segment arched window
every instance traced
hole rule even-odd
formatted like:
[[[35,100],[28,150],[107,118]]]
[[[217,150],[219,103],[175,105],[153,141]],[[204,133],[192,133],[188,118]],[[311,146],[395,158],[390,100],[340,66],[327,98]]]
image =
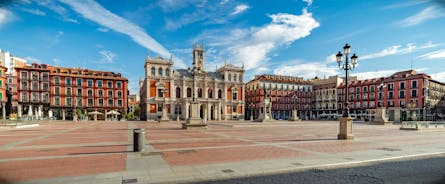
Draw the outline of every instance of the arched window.
[[[202,89],[200,88],[198,88],[198,98],[202,98]]]
[[[158,70],[158,75],[161,76],[162,76],[163,72],[163,70],[161,66]]]
[[[170,76],[170,69],[168,68],[166,68],[165,74],[166,76]]]
[[[213,93],[211,88],[209,88],[208,91],[208,98],[213,98]]]
[[[220,88],[218,91],[218,99],[221,99],[222,97],[222,92]]]
[[[231,74],[228,74],[228,81],[229,81],[233,80],[231,78]]]
[[[151,75],[154,76],[155,75],[155,71],[156,71],[155,67],[152,67],[151,70]]]
[[[192,91],[190,87],[188,88],[187,89],[187,97],[192,97]]]
[[[233,79],[235,82],[237,80],[237,76],[238,75],[234,74]]]
[[[176,90],[176,98],[181,98],[181,91],[179,87],[177,87]]]

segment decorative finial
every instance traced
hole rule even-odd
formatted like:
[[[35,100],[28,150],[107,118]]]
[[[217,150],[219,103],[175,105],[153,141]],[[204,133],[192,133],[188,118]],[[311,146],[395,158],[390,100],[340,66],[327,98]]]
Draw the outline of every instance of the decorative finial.
[[[170,54],[170,61],[172,61],[172,57],[173,57],[171,53]]]

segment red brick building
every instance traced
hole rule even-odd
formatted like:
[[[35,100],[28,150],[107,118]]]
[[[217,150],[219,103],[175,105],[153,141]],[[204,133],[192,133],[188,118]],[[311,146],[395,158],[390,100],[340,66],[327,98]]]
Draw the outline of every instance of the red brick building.
[[[40,118],[73,119],[73,113],[77,110],[81,110],[82,114],[86,116],[89,112],[98,111],[103,115],[99,115],[99,119],[105,119],[105,115],[112,110],[119,112],[122,118],[126,113],[128,94],[128,80],[119,73],[117,74],[112,72],[94,71],[86,69],[57,67],[44,64],[34,64],[30,66],[16,67],[17,79],[18,89],[17,87],[18,104],[17,111],[19,118],[23,115],[31,117]]]
[[[0,66],[0,106],[2,110],[2,119],[6,119],[6,113],[7,91],[6,83],[7,81],[6,74],[7,68],[1,65]]]
[[[395,73],[389,77],[369,79],[365,80],[353,81],[349,83],[349,105],[351,116],[360,119],[364,119],[370,116],[369,115],[370,109],[385,108],[389,110],[389,120],[397,122],[405,120],[426,120],[428,116],[433,116],[427,110],[438,104],[439,101],[435,100],[436,90],[442,90],[445,85],[432,79],[429,75],[417,72],[413,70],[408,70]],[[338,89],[338,100],[339,114],[341,114],[344,108],[345,96],[345,83],[342,83]],[[432,88],[433,84],[439,85],[439,87]]]
[[[275,119],[289,119],[292,114],[292,110],[297,110],[299,118],[304,119],[308,119],[312,117],[312,97],[313,95],[311,82],[298,77],[271,75],[263,74],[265,75],[258,75],[251,81],[246,84],[246,119],[249,119],[252,114],[253,119],[257,119],[260,111],[260,104],[265,97],[270,98],[272,103],[272,117]]]

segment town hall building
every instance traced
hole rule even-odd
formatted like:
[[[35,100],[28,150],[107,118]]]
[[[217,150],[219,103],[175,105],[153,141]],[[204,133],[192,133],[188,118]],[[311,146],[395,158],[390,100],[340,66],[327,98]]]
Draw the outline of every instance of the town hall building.
[[[141,119],[146,120],[159,120],[162,115],[163,106],[166,106],[168,115],[170,119],[175,120],[179,119],[186,120],[191,116],[190,107],[191,102],[195,100],[199,103],[199,113],[201,118],[205,120],[217,120],[240,119],[244,118],[245,103],[244,94],[245,89],[244,78],[244,67],[235,66],[231,64],[227,64],[213,72],[205,71],[205,50],[204,45],[198,45],[194,44],[192,53],[193,55],[192,68],[173,70],[173,62],[172,58],[166,59],[160,57],[152,58],[147,57],[145,61],[145,78],[140,81],[141,113]]]

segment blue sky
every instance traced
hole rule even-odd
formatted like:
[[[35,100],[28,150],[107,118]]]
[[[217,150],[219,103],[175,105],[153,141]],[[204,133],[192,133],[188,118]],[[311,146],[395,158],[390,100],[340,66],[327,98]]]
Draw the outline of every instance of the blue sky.
[[[138,93],[138,80],[144,76],[144,60],[148,54],[150,57],[160,56],[168,58],[172,53],[176,68],[185,68],[191,65],[191,52],[193,43],[203,43],[206,47],[206,69],[212,71],[226,62],[240,66],[244,65],[246,70],[245,81],[251,80],[254,75],[263,73],[299,76],[309,78],[344,74],[337,67],[334,56],[347,42],[352,45],[351,52],[359,54],[359,65],[352,73],[360,78],[368,78],[388,75],[397,71],[413,68],[431,75],[434,79],[445,82],[445,2],[437,0],[392,1],[388,0],[368,1],[324,0],[282,0],[276,1],[240,0],[156,0],[146,1],[74,0],[17,0],[0,2],[0,49],[9,51],[14,55],[35,62],[71,67],[78,67],[119,72],[129,79],[132,93]]]

